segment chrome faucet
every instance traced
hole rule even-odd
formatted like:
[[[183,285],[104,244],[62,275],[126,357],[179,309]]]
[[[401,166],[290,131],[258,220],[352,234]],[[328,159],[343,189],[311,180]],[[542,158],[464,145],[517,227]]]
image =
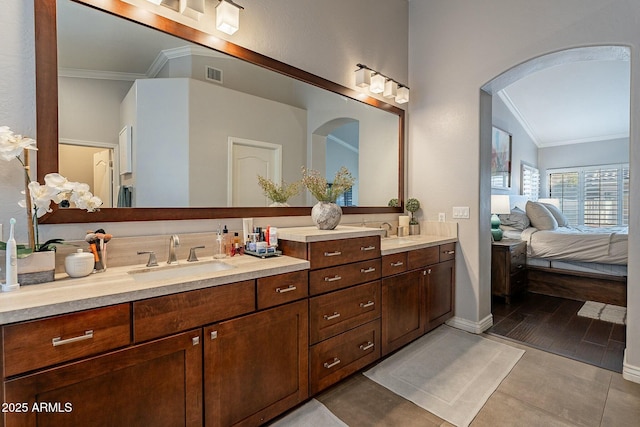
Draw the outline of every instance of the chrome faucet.
[[[380,226],[380,227],[382,230],[384,225],[388,226],[388,229],[384,228],[385,234],[384,238],[385,237],[389,237],[389,233],[392,229],[393,228],[391,224],[387,222],[383,222]]]
[[[169,250],[169,254],[167,262],[167,264],[177,264],[178,262],[177,260],[175,248],[180,245],[179,241],[179,237],[177,235],[173,235],[170,237]]]

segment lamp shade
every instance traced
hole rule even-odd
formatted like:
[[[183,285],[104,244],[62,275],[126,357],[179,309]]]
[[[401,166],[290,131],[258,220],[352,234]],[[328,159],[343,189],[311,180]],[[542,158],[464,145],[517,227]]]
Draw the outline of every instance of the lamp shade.
[[[510,214],[510,200],[508,195],[491,195],[491,214]]]
[[[355,84],[358,88],[359,87],[365,88],[370,86],[371,80],[371,71],[365,68],[361,68],[355,71]]]
[[[374,74],[371,78],[371,83],[369,89],[371,93],[383,93],[385,85],[386,80],[384,76],[380,74]]]
[[[384,98],[394,98],[397,94],[397,84],[395,81],[391,80],[387,80],[385,83],[383,95]]]
[[[395,99],[396,103],[400,104],[407,103],[409,100],[409,88],[408,88],[404,86],[399,86],[397,90],[397,94]]]
[[[181,14],[190,18],[197,20],[204,14],[205,10],[205,4],[204,0],[180,0],[179,6],[179,10]]]
[[[225,33],[231,35],[235,33],[239,28],[239,19],[240,9],[232,3],[222,0],[221,0],[216,7],[216,28]]]

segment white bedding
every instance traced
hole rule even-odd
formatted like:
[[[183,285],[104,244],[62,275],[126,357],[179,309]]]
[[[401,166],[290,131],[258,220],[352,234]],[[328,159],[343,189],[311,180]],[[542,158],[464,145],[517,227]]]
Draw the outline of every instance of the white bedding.
[[[530,227],[522,231],[520,238],[527,241],[527,257],[548,258],[558,260],[576,261],[626,265],[628,258],[628,227],[620,227],[598,228],[581,226],[559,227],[554,230],[540,230]]]

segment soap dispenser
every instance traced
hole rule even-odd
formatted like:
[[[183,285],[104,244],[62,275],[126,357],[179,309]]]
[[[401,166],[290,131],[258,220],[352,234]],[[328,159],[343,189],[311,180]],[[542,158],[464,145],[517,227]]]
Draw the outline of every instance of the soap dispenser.
[[[215,239],[214,245],[214,253],[213,258],[217,259],[224,258],[225,256],[225,248],[223,235],[219,224]]]
[[[231,255],[231,249],[233,246],[233,239],[229,233],[229,229],[228,231],[226,224],[223,230],[223,235],[224,255],[230,257]]]

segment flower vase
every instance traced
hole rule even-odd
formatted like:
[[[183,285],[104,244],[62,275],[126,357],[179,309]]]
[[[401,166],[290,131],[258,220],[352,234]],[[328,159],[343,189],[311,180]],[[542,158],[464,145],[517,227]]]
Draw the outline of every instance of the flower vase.
[[[332,230],[336,228],[340,221],[342,213],[340,206],[335,203],[321,201],[312,207],[311,216],[312,220],[319,230]]]
[[[24,258],[19,258],[17,261],[18,275],[18,282],[22,285],[27,285],[36,284],[54,281],[55,275],[55,251],[43,251],[41,252],[34,252]]]

